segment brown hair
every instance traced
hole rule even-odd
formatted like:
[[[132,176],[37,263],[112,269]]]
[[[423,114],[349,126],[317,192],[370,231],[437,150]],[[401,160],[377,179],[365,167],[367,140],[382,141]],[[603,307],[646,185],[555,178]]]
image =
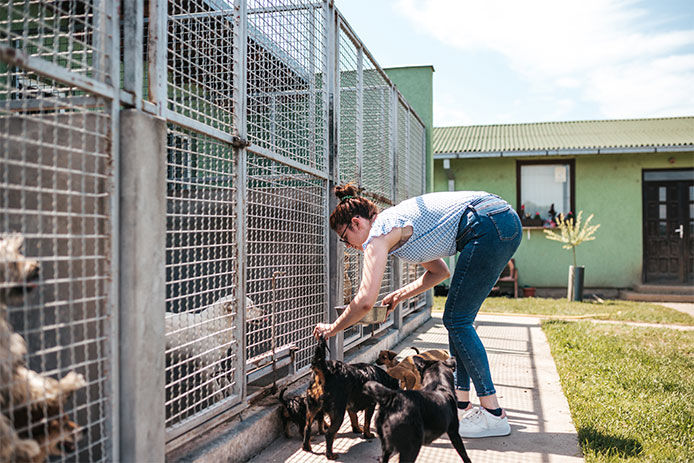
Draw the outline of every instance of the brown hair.
[[[362,191],[356,185],[350,182],[344,185],[339,185],[334,188],[334,192],[336,196],[340,201],[330,216],[330,225],[331,229],[336,231],[339,225],[349,224],[353,217],[358,216],[371,220],[379,211],[378,207],[370,200],[358,194]]]

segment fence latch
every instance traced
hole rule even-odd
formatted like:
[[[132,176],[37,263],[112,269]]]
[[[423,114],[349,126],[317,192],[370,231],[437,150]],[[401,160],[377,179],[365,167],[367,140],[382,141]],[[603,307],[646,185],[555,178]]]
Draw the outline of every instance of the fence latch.
[[[250,145],[249,141],[238,136],[234,135],[232,138],[232,146],[235,148],[244,148]]]

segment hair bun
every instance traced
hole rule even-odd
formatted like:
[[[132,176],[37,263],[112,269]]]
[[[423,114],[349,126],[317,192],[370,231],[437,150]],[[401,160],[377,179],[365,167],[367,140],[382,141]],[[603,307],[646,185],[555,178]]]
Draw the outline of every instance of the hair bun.
[[[355,197],[359,195],[360,190],[354,183],[350,182],[350,183],[335,186],[334,191],[335,194],[338,199],[341,199],[347,196]]]

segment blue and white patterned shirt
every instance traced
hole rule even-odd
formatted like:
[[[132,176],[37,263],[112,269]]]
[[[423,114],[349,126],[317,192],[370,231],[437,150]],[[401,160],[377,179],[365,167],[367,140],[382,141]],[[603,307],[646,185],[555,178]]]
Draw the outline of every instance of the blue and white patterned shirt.
[[[490,195],[482,191],[455,191],[453,192],[436,192],[408,199],[379,213],[373,223],[369,235],[363,245],[364,251],[373,238],[387,234],[394,228],[412,226],[413,231],[411,236],[405,244],[389,253],[411,263],[420,263],[450,256],[456,254],[456,237],[461,216],[466,208],[473,200]]]

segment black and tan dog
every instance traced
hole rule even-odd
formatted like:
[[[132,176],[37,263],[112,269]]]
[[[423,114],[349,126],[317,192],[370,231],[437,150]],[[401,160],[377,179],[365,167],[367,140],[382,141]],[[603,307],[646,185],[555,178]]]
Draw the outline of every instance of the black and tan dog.
[[[363,386],[369,381],[379,384],[385,389],[389,388],[398,389],[398,382],[381,369],[375,366],[364,363],[350,364],[338,361],[326,361],[326,352],[327,346],[325,339],[319,339],[311,364],[312,374],[306,396],[307,413],[304,431],[303,450],[311,451],[310,440],[310,428],[313,420],[319,418],[321,412],[329,417],[330,425],[326,432],[326,458],[335,460],[337,456],[332,450],[334,438],[344,419],[345,410],[349,415],[353,432],[362,433],[364,438],[373,438],[370,428],[371,418],[375,409],[376,401],[363,393]],[[363,427],[359,427],[357,413],[361,409],[365,411]]]
[[[376,382],[367,382],[363,391],[375,399],[380,405],[375,421],[376,430],[381,442],[382,454],[378,462],[387,463],[393,453],[400,453],[400,462],[414,462],[420,451],[422,445],[430,443],[442,434],[446,432],[454,447],[464,462],[471,463],[458,432],[458,419],[453,374],[455,367],[455,358],[444,361],[425,360],[415,356],[414,361],[422,376],[422,390],[393,391]]]
[[[281,410],[280,415],[285,436],[290,439],[289,427],[292,422],[299,428],[299,433],[303,436],[304,429],[306,425],[306,413],[307,409],[304,395],[292,396],[285,397],[284,395],[287,389],[287,386],[280,391],[278,398],[281,405]],[[317,423],[317,430],[319,434],[324,434],[325,430],[323,414],[319,413],[314,421]]]

